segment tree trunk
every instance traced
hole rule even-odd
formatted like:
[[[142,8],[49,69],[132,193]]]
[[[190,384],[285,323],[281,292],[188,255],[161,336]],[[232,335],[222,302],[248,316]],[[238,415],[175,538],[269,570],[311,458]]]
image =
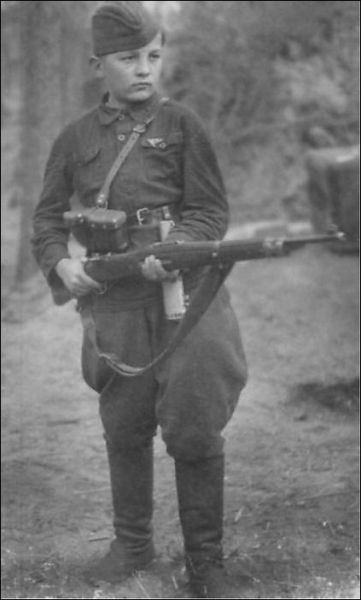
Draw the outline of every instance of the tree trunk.
[[[59,129],[61,121],[61,66],[60,62],[61,36],[61,15],[59,11],[59,2],[30,1],[22,3],[21,20],[21,55],[23,59],[22,88],[22,106],[19,162],[17,170],[17,184],[20,190],[21,221],[18,259],[15,280],[15,287],[19,287],[38,270],[31,252],[30,241],[32,233],[32,216],[39,197],[45,163],[51,143]]]
[[[22,105],[19,162],[17,169],[17,187],[21,190],[20,197],[21,215],[19,249],[15,280],[15,288],[19,288],[36,273],[37,267],[31,253],[30,242],[32,231],[32,216],[41,192],[43,172],[52,143],[63,126],[77,115],[84,104],[83,85],[87,75],[86,69],[89,50],[89,42],[86,38],[90,22],[89,14],[96,2],[28,1],[21,4],[21,55],[23,59],[22,86]]]

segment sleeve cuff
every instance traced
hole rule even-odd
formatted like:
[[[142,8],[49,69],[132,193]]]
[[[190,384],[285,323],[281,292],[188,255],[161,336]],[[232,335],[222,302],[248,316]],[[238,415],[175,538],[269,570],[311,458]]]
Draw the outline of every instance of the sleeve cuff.
[[[52,243],[45,248],[42,256],[41,267],[50,288],[55,304],[62,305],[71,299],[71,295],[66,288],[61,279],[56,272],[55,268],[59,261],[65,258],[70,258],[67,246],[59,243]]]
[[[52,243],[47,246],[44,250],[42,255],[41,268],[45,276],[48,281],[53,277],[53,274],[57,275],[54,270],[56,266],[60,260],[66,258],[70,258],[67,246],[59,243]]]

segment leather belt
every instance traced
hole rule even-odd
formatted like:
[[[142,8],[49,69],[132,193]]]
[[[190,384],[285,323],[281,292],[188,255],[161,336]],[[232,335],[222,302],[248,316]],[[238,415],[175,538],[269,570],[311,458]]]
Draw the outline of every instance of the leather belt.
[[[153,208],[145,207],[138,209],[135,213],[127,215],[127,226],[142,226],[157,223],[162,220],[172,220],[172,214],[168,205],[165,205]]]

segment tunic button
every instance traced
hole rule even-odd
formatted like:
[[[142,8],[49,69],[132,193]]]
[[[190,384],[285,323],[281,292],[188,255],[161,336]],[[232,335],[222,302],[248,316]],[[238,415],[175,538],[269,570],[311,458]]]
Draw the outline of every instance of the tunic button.
[[[124,141],[126,136],[122,134],[120,134],[117,136],[119,141]]]
[[[125,115],[123,114],[119,114],[118,119],[119,120],[123,120],[125,117]]]
[[[163,142],[159,144],[159,146],[161,149],[165,149],[166,148],[166,144],[167,143]]]

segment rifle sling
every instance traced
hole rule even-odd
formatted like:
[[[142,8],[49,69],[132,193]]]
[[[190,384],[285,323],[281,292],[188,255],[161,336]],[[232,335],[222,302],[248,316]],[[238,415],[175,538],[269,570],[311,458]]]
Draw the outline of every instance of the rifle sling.
[[[89,339],[93,346],[94,351],[117,373],[122,376],[129,377],[135,377],[143,374],[162,363],[165,359],[169,357],[198,322],[209,306],[223,283],[233,267],[234,263],[224,265],[214,265],[207,267],[206,272],[200,283],[196,289],[191,302],[183,318],[179,323],[175,331],[168,344],[162,352],[149,363],[144,366],[133,366],[122,362],[118,356],[112,353],[108,353],[102,350],[97,342],[96,329],[91,307],[87,306],[82,309],[81,314],[84,328],[87,332]]]
[[[171,355],[177,347],[193,328],[207,309],[224,281],[230,272],[234,263],[224,265],[213,265],[207,268],[206,273],[196,290],[191,303],[185,315],[179,324],[165,349],[154,359],[145,366],[131,366],[121,361],[117,355],[103,351],[98,344],[96,334],[96,329],[91,307],[86,305],[81,312],[83,326],[87,333],[94,350],[115,372],[122,376],[133,377],[141,375],[158,365]],[[96,201],[96,206],[107,208],[110,187],[115,176],[140,137],[154,119],[155,113],[144,123],[135,127],[128,141],[117,157],[108,174],[101,189]],[[169,99],[163,97],[160,101],[160,106]]]

